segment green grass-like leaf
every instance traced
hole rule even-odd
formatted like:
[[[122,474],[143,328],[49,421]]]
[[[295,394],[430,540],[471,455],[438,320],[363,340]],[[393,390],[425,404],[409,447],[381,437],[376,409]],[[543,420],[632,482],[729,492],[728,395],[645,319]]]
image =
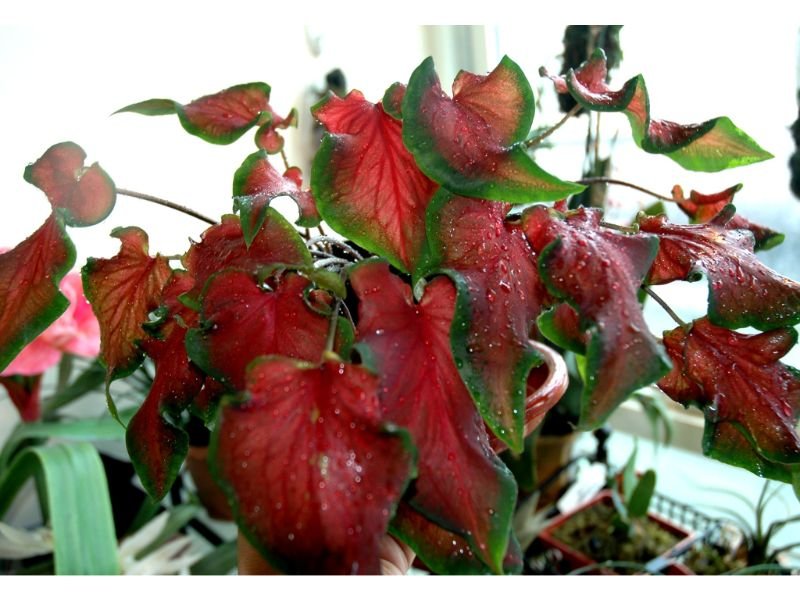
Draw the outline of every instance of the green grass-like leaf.
[[[40,484],[40,499],[43,514],[47,514],[53,532],[55,568],[55,574],[94,575],[118,574],[120,570],[117,555],[117,543],[105,472],[97,451],[90,443],[80,442],[75,444],[30,448],[20,454],[0,479],[0,518],[6,513],[16,495],[29,478],[35,477]]]

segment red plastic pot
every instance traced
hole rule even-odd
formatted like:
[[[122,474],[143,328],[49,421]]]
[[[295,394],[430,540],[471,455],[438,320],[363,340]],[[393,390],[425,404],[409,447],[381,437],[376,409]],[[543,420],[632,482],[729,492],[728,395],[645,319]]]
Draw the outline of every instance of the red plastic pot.
[[[571,571],[597,563],[598,561],[573,548],[556,538],[555,533],[558,529],[577,514],[599,503],[613,505],[612,494],[610,490],[604,490],[587,502],[553,520],[539,535],[539,540],[544,548],[558,551],[563,558],[563,564]],[[664,552],[660,556],[667,557],[677,548],[692,543],[695,534],[653,513],[649,513],[647,518],[679,539],[678,543]],[[663,574],[692,574],[691,570],[681,564],[672,562],[663,569]],[[599,569],[592,573],[613,574],[613,571],[606,569]]]

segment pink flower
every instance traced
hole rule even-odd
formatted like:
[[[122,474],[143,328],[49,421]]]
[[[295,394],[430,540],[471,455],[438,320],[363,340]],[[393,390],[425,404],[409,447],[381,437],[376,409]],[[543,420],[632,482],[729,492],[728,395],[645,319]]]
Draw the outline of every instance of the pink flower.
[[[81,278],[78,273],[68,273],[63,279],[59,287],[71,304],[66,311],[40,335],[23,349],[20,353],[6,368],[0,375],[34,375],[42,373],[59,362],[63,353],[68,353],[89,358],[97,356],[100,348],[100,338],[99,325],[84,295]]]

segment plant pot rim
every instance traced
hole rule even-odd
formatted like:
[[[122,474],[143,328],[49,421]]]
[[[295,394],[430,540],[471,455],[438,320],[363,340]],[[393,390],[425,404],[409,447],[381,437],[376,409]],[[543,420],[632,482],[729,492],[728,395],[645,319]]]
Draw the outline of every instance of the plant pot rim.
[[[612,503],[612,490],[605,489],[572,510],[560,515],[552,520],[542,531],[539,535],[539,540],[547,547],[558,550],[569,564],[575,569],[597,563],[597,561],[557,539],[554,532],[577,514],[599,503]],[[679,542],[666,550],[657,557],[667,558],[678,545],[682,546],[692,543],[695,539],[697,534],[653,512],[649,511],[647,515],[648,519],[679,538]],[[689,569],[677,563],[672,562],[663,570],[671,574],[692,574]],[[604,570],[600,573],[613,573]]]

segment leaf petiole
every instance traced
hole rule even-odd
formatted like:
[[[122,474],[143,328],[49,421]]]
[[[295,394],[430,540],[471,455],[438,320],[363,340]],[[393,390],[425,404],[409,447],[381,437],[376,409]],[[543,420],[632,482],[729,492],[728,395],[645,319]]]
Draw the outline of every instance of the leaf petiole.
[[[325,349],[325,353],[333,352],[333,349],[335,341],[339,312],[342,305],[342,299],[337,299],[331,314],[331,319],[328,332]]]
[[[211,225],[216,225],[218,222],[191,209],[164,199],[159,198],[151,195],[120,188],[117,188],[117,193],[123,195],[143,200],[164,206],[194,217]]]
[[[681,319],[667,303],[648,286],[642,286],[642,290],[652,298],[667,312],[674,321],[684,329],[688,328],[688,324]]]
[[[577,180],[577,183],[588,185],[600,183],[607,184],[619,185],[631,188],[666,202],[677,202],[674,198],[662,195],[648,189],[629,182],[608,177],[587,177]]]

